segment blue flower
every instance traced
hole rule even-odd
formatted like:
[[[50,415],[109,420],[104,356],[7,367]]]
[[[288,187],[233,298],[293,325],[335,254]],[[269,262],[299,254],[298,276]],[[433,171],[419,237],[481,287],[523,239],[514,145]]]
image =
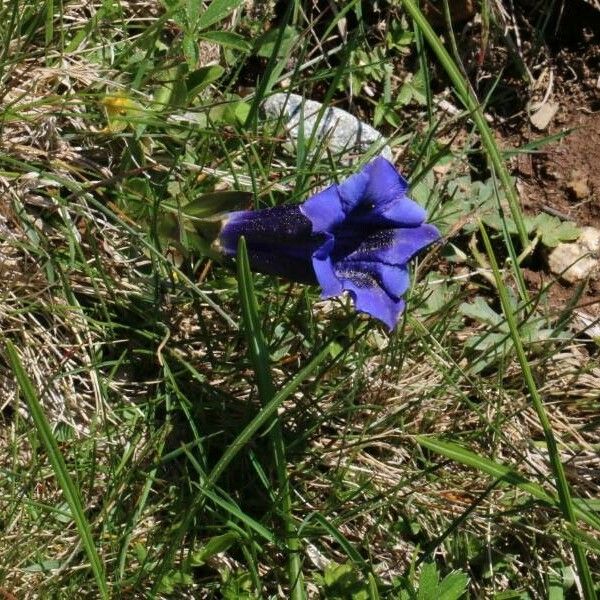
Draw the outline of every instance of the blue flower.
[[[404,308],[403,296],[409,286],[408,262],[419,252],[441,237],[435,226],[425,223],[426,211],[407,196],[408,184],[389,161],[379,157],[364,167],[360,172],[339,184],[332,185],[299,205],[288,205],[256,211],[241,211],[227,214],[215,247],[226,256],[235,256],[239,237],[244,236],[252,269],[259,272],[281,276],[295,281],[320,284],[323,298],[335,297],[345,291],[353,298],[357,310],[370,314],[393,330]]]

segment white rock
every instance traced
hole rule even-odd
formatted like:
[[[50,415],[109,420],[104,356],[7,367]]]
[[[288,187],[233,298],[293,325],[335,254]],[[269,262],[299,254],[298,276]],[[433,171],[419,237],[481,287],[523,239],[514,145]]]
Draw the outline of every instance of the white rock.
[[[584,280],[588,277],[600,274],[600,230],[592,227],[583,227],[579,239],[571,243],[561,243],[553,249],[548,258],[548,264],[551,271],[570,283],[576,283]]]
[[[530,121],[538,130],[545,130],[548,126],[558,111],[559,107],[558,103],[550,101],[536,107],[530,115]]]
[[[305,99],[298,94],[282,93],[276,93],[265,100],[261,106],[269,119],[277,120],[281,118],[291,142],[295,147],[300,131],[300,121],[302,117],[303,135],[305,140],[315,137],[314,148],[324,145],[344,163],[348,164],[359,155],[363,154],[374,146],[376,152],[389,160],[393,160],[390,147],[386,144],[385,139],[376,129],[358,119],[346,111],[333,107],[325,108],[319,121],[319,115],[324,105],[319,102]]]

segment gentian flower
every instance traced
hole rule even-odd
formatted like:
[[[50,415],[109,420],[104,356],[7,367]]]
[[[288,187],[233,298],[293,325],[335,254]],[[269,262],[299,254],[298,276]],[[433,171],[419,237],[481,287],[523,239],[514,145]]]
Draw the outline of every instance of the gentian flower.
[[[403,296],[409,286],[408,262],[419,252],[440,238],[440,233],[435,226],[425,223],[426,211],[407,196],[408,184],[389,161],[380,156],[341,184],[332,185],[298,205],[286,205],[261,210],[232,212],[225,217],[214,248],[224,256],[235,257],[239,236],[245,237],[251,269],[256,271],[284,277],[295,281],[320,285],[323,298],[335,297],[345,291],[353,298],[356,309],[369,314],[393,329],[405,306]]]

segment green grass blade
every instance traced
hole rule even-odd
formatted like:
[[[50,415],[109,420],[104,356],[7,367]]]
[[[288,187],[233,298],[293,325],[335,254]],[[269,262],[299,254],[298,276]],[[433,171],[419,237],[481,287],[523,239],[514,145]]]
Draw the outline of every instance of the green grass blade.
[[[335,336],[324,345],[321,350],[316,353],[306,366],[301,369],[284,387],[279,390],[268,404],[263,406],[251,422],[246,426],[229,446],[209,474],[208,479],[211,483],[216,483],[240,450],[246,446],[259,431],[265,427],[276,413],[281,404],[309,377],[314,373],[323,361],[331,356],[331,351],[339,346],[339,342]],[[343,349],[340,354],[347,350]]]
[[[539,485],[531,481],[517,471],[508,466],[477,454],[455,443],[441,440],[427,436],[416,436],[416,441],[422,446],[434,452],[459,463],[473,468],[485,473],[497,479],[515,486],[527,493],[536,499],[555,507],[559,508],[557,498],[550,494]],[[600,518],[590,512],[574,506],[574,511],[577,518],[600,531]]]
[[[516,225],[522,247],[527,248],[529,240],[520,205],[519,199],[492,132],[483,114],[480,104],[459,69],[419,8],[414,0],[402,0],[403,5],[416,23],[438,58],[453,84],[460,100],[470,113],[480,134],[483,144],[495,171],[498,175],[505,191],[509,204],[511,213]]]
[[[258,312],[258,307],[251,274],[245,240],[241,236],[237,251],[237,269],[239,290],[246,336],[250,351],[250,355],[256,376],[259,393],[263,406],[269,403],[275,396],[275,387],[271,376],[269,352],[261,328]],[[288,556],[288,572],[290,583],[292,600],[304,600],[306,596],[304,585],[300,552],[301,546],[293,521],[291,496],[284,441],[279,421],[276,420],[270,432],[276,471],[278,479],[281,514],[283,520]]]
[[[255,532],[266,541],[271,544],[276,544],[276,540],[275,535],[264,526],[256,520],[242,511],[239,507],[232,502],[225,499],[220,495],[209,490],[203,489],[202,493],[208,497],[211,501],[225,510],[232,517],[245,524],[248,529]]]
[[[276,39],[274,44],[272,53],[263,72],[262,77],[255,93],[245,124],[248,129],[256,126],[260,106],[263,100],[270,92],[287,63],[287,56],[283,57],[279,57],[279,53],[284,39],[286,25],[290,22],[292,15],[295,2],[289,1],[286,12],[281,22],[279,34]]]
[[[6,340],[6,349],[11,368],[17,380],[18,384],[25,399],[39,436],[45,448],[59,484],[68,503],[74,520],[80,534],[82,544],[87,554],[102,598],[109,598],[109,592],[101,559],[97,552],[89,525],[78,490],[70,476],[65,462],[61,454],[34,388],[22,365],[16,350],[11,341]]]
[[[173,537],[166,551],[156,576],[154,593],[158,588],[161,578],[170,566],[171,562],[194,518],[204,506],[206,493],[205,489],[211,489],[217,482],[240,451],[249,444],[256,434],[271,421],[282,404],[299,386],[316,372],[318,368],[326,359],[331,357],[332,350],[339,347],[338,335],[342,332],[338,331],[311,359],[293,378],[278,391],[270,402],[262,408],[252,420],[238,435],[228,447],[211,471],[203,483],[204,490],[199,492]],[[334,361],[348,349],[344,348],[336,354]],[[347,324],[341,329],[347,329]]]
[[[261,328],[258,313],[258,307],[248,260],[248,256],[245,242],[243,236],[238,246],[237,257],[238,291],[239,290],[243,321],[246,329],[246,337],[248,342],[251,360],[257,377],[257,383],[260,397],[263,405],[268,403],[275,394],[275,388],[271,377],[269,352]]]
[[[518,361],[532,402],[543,431],[556,484],[561,510],[566,520],[575,527],[577,526],[575,513],[576,509],[573,503],[564,468],[560,456],[556,440],[552,428],[525,352],[519,330],[519,326],[511,305],[509,295],[501,273],[487,232],[481,223],[480,230],[493,273],[503,312],[510,331]],[[596,598],[593,582],[584,549],[578,542],[573,541],[572,546],[584,597],[588,600],[592,600]]]

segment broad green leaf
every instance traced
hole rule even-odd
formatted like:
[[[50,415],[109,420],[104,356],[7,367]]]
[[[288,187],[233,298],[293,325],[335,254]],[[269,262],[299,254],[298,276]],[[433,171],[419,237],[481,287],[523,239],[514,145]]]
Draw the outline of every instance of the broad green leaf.
[[[234,532],[229,532],[212,538],[201,548],[197,551],[194,552],[190,558],[189,563],[192,566],[200,566],[206,563],[207,560],[216,555],[226,551],[233,545],[239,541],[240,537],[238,533]]]
[[[197,28],[201,30],[205,29],[228,16],[231,12],[242,4],[245,0],[213,0],[205,11],[200,16],[197,22]]]
[[[236,191],[218,191],[203,194],[194,200],[182,207],[181,212],[188,216],[198,218],[207,218],[212,217],[218,214],[240,209],[249,206],[253,196],[250,192]]]
[[[433,563],[425,563],[422,568],[419,579],[419,585],[417,599],[420,600],[437,600],[437,594],[439,578],[439,574],[436,565]]]
[[[556,217],[541,212],[533,221],[536,232],[540,237],[542,243],[547,247],[554,247],[563,242],[575,241],[580,235],[580,230],[573,222],[567,221],[562,221]]]
[[[199,56],[199,51],[196,39],[196,36],[190,31],[184,33],[182,41],[182,49],[187,65],[189,69],[193,69],[198,64]]]
[[[485,214],[482,219],[485,225],[497,231],[502,231],[504,224],[506,227],[507,232],[511,235],[517,235],[518,230],[514,220],[506,215],[502,215],[497,212]],[[527,220],[524,220],[527,233],[531,233],[532,229]]]
[[[225,69],[219,65],[209,65],[195,70],[188,75],[186,81],[188,99],[191,99],[198,94],[209,85],[220,78],[224,74]]]
[[[181,571],[174,571],[162,577],[159,586],[159,591],[164,594],[173,594],[178,587],[190,587],[193,583],[193,579],[192,574]]]
[[[462,303],[459,308],[460,313],[472,319],[488,325],[495,326],[501,325],[504,321],[503,317],[494,311],[481,296],[477,296],[474,302],[470,303]]]
[[[249,52],[251,48],[251,44],[242,36],[236,33],[225,31],[206,31],[208,32],[203,32],[198,36],[202,39],[213,42],[222,46],[232,48],[246,52]]]
[[[326,597],[330,600],[370,600],[370,591],[367,583],[351,563],[338,564],[333,562],[328,565],[325,570],[323,576],[318,578],[322,584],[326,589]]]
[[[457,600],[465,594],[469,581],[468,576],[464,573],[456,570],[455,572],[449,573],[440,583],[438,587],[438,593],[437,600]]]
[[[47,574],[52,571],[60,569],[64,564],[57,560],[49,559],[33,563],[24,567],[22,567],[24,572],[34,573],[43,572]]]
[[[188,70],[188,64],[182,62],[181,64],[163,71],[157,76],[160,82],[154,95],[154,100],[152,106],[154,110],[161,111],[170,108],[186,106],[187,102],[187,94],[186,77]]]

